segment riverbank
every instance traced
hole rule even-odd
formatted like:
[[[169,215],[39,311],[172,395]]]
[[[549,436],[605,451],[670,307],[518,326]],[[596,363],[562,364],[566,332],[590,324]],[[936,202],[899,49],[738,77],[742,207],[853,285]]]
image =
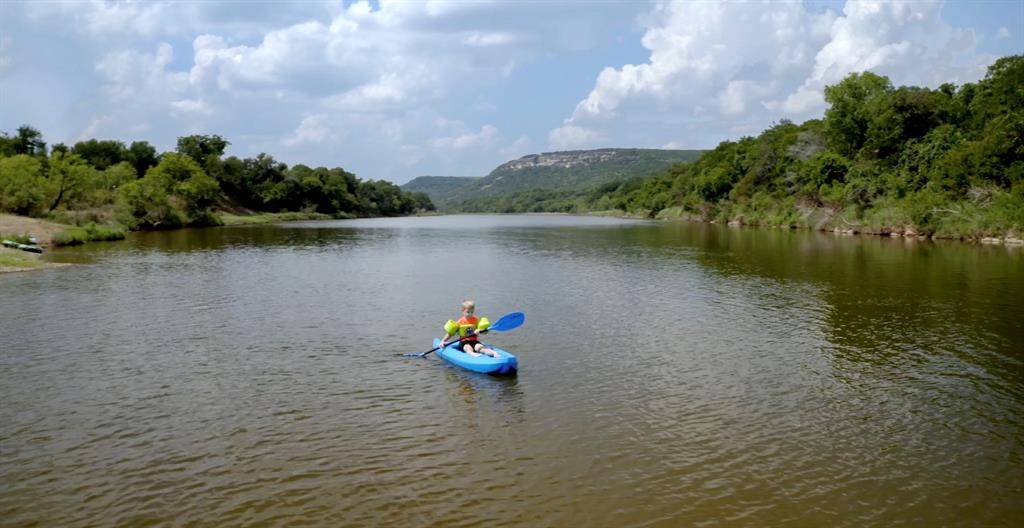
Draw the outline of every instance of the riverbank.
[[[842,220],[839,216],[820,209],[801,211],[802,222],[792,223],[757,223],[745,222],[741,219],[734,219],[724,222],[685,212],[679,207],[672,207],[661,210],[653,219],[671,222],[690,222],[716,224],[722,223],[734,227],[752,227],[766,229],[804,229],[846,236],[865,235],[898,238],[959,241],[972,244],[1003,245],[1014,247],[1024,246],[1024,234],[1010,232],[1002,236],[938,236],[922,233],[912,226],[883,227],[844,222],[842,226],[836,224]],[[603,210],[579,213],[588,216],[616,217],[626,219],[652,219],[647,212],[643,211],[631,213],[619,210]]]
[[[0,213],[0,236],[12,236],[29,235],[35,237],[38,245],[45,248],[54,246],[54,241],[58,234],[74,226],[31,217]]]

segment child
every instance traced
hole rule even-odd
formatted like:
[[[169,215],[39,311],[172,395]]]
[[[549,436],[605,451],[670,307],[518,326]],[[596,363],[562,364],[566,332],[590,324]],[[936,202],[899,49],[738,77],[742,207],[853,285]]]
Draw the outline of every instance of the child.
[[[474,316],[475,302],[467,299],[462,302],[461,311],[462,317],[457,321],[449,320],[444,326],[446,333],[440,342],[444,347],[447,340],[456,335],[460,337],[463,351],[471,356],[478,357],[482,353],[497,358],[501,356],[495,351],[486,347],[478,341],[477,333],[485,330],[491,325],[487,318],[478,318]]]

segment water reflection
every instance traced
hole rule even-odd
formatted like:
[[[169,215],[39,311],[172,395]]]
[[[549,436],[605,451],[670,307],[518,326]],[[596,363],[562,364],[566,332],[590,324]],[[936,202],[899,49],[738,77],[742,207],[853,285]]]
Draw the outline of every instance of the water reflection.
[[[89,259],[93,265],[0,277],[0,335],[15,336],[0,347],[0,456],[0,516],[13,525],[175,524],[485,525],[1014,525],[1023,519],[1024,464],[1023,264],[1020,250],[799,232],[551,216],[469,216],[324,222],[135,234],[126,241],[52,252],[51,258]],[[475,296],[483,316],[524,310],[528,324],[491,338],[520,358],[520,376],[505,378],[467,373],[434,357],[414,361],[394,354],[425,349],[462,298]]]

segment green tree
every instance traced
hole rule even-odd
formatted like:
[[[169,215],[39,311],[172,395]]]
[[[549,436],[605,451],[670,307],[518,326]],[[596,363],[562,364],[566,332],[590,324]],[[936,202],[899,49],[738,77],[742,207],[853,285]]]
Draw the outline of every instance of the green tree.
[[[135,171],[137,177],[143,177],[149,169],[157,164],[159,160],[156,149],[151,144],[146,141],[133,141],[129,147],[126,160],[131,164]]]
[[[71,149],[71,153],[77,155],[87,163],[99,170],[104,170],[109,167],[128,159],[128,150],[122,142],[114,140],[106,140],[88,139],[90,140],[77,142]]]
[[[201,167],[205,167],[208,161],[212,159],[219,159],[223,154],[226,148],[231,143],[218,135],[191,135],[177,138],[177,152],[188,156],[198,163]]]
[[[824,121],[826,138],[830,146],[839,153],[849,158],[854,157],[864,144],[872,118],[870,111],[874,100],[887,94],[893,89],[889,79],[869,72],[852,74],[839,83],[825,88],[825,98],[831,107],[826,111]]]
[[[23,154],[33,156],[46,156],[46,143],[43,141],[41,132],[29,125],[23,125],[17,129],[17,133],[13,138],[12,148],[15,154]]]
[[[976,130],[982,128],[990,119],[1000,116],[1008,110],[1018,110],[1024,107],[1024,56],[1020,55],[999,58],[988,69],[985,79],[976,85],[968,102],[974,120],[972,124]]]
[[[52,211],[58,208],[64,201],[73,202],[80,205],[84,198],[100,181],[97,171],[86,163],[82,158],[74,154],[64,154],[59,152],[49,158],[49,180],[53,195],[48,211]]]
[[[42,172],[42,164],[39,159],[25,154],[21,154],[8,157],[0,158],[0,210],[23,215],[41,214],[47,191],[48,183]]]
[[[197,225],[209,225],[218,221],[209,208],[220,194],[218,183],[206,174],[198,164],[189,156],[177,153],[167,153],[161,157],[161,161],[142,178],[123,185],[118,192],[119,218],[133,227],[156,228],[176,227],[184,224]]]
[[[901,87],[885,97],[879,97],[872,101],[871,118],[864,136],[864,148],[873,158],[886,159],[901,151],[907,141],[925,136],[928,132],[949,119],[949,96],[942,92],[932,91],[925,88]]]
[[[10,136],[4,132],[0,132],[0,157],[7,157],[17,155],[16,146],[16,138]]]
[[[117,218],[120,223],[132,229],[166,229],[179,227],[187,223],[187,218],[183,211],[175,204],[167,190],[167,182],[161,178],[147,174],[147,176],[127,183],[119,189],[117,199]]]

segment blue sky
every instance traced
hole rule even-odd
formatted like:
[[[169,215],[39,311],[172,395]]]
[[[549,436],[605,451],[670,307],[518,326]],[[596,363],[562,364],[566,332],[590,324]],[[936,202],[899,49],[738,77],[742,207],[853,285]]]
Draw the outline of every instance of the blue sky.
[[[822,89],[851,72],[869,70],[889,76],[895,84],[935,85],[976,81],[997,56],[1024,53],[1024,1],[769,1],[545,2],[535,1],[451,2],[434,0],[418,2],[0,2],[0,130],[11,132],[25,122],[41,129],[50,144],[92,138],[150,141],[163,150],[172,149],[177,136],[194,133],[218,133],[233,142],[228,153],[247,157],[265,151],[290,164],[342,166],[362,177],[402,182],[419,175],[482,175],[506,160],[534,152],[605,147],[704,148],[759,131],[782,117],[799,121],[823,114]]]

